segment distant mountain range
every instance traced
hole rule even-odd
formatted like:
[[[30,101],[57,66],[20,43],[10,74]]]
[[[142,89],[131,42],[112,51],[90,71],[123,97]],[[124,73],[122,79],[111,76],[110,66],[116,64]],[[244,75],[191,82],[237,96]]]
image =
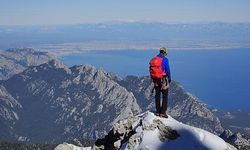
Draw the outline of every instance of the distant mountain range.
[[[124,79],[113,73],[108,73],[101,69],[88,65],[77,65],[69,68],[59,61],[48,59],[45,63],[35,66],[31,65],[21,72],[12,76],[5,80],[0,80],[0,141],[17,141],[46,143],[51,142],[60,142],[73,138],[84,139],[82,138],[95,139],[104,136],[117,121],[128,117],[131,113],[138,114],[147,110],[154,111],[154,101],[150,94],[152,88],[150,78],[144,77],[129,76]],[[172,80],[170,91],[168,113],[177,120],[193,126],[198,127],[219,135],[224,131],[219,120],[209,108],[196,97],[185,91],[183,87],[178,83]],[[20,54],[20,51],[15,52]]]
[[[131,23],[121,22],[119,23],[110,23],[90,24],[68,25],[53,25],[19,26],[0,26],[0,49],[6,49],[10,47],[23,47],[48,44],[77,43],[86,43],[102,41],[103,42],[124,42],[119,46],[124,46],[124,43],[133,41],[136,46],[142,42],[145,47],[163,45],[168,45],[168,47],[189,48],[216,47],[249,47],[250,36],[250,23],[222,23],[218,22],[210,23],[179,23],[174,24],[166,23],[143,23],[137,22]],[[97,48],[104,45],[96,45]],[[126,48],[131,47],[128,44]]]

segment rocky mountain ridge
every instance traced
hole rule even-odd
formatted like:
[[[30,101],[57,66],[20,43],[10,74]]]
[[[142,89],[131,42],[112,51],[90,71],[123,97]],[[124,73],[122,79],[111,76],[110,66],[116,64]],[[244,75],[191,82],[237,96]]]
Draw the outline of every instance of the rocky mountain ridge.
[[[59,61],[53,60],[39,66],[30,67],[22,73],[15,75],[11,78],[0,83],[6,90],[1,92],[1,97],[14,97],[5,103],[8,104],[10,100],[20,102],[20,109],[19,105],[13,106],[13,110],[19,108],[18,111],[13,111],[1,105],[0,110],[7,110],[10,112],[8,116],[1,115],[1,126],[7,128],[8,124],[2,124],[7,122],[8,117],[15,119],[12,114],[18,119],[12,128],[13,134],[6,137],[27,141],[46,141],[62,139],[72,137],[77,137],[81,138],[85,137],[90,138],[95,138],[104,134],[106,130],[108,130],[112,124],[118,120],[128,116],[129,112],[139,113],[141,110],[137,104],[134,96],[123,87],[106,77],[104,72],[101,70],[88,65],[76,66],[69,68]]]
[[[219,136],[227,142],[231,144],[237,148],[237,149],[244,150],[249,150],[250,148],[250,138],[245,136],[240,133],[234,133],[228,129],[227,129]]]
[[[149,77],[129,77],[118,80],[103,70],[89,65],[74,66],[69,68],[61,62],[57,60],[52,60],[47,63],[37,66],[30,67],[21,73],[15,75],[9,79],[0,83],[1,89],[0,98],[5,99],[4,104],[0,108],[1,112],[9,112],[7,113],[1,113],[1,120],[3,120],[0,126],[4,129],[11,127],[10,131],[6,137],[22,141],[45,141],[66,139],[71,137],[84,138],[97,138],[103,136],[110,127],[117,121],[126,117],[132,112],[136,114],[148,109],[154,109],[152,97],[149,97],[150,88],[150,81]],[[223,131],[219,121],[213,115],[209,109],[190,94],[185,93],[181,85],[173,81],[171,84],[170,99],[170,106],[169,113],[180,120],[189,124],[203,128],[207,130],[219,133]],[[201,121],[207,123],[200,124]],[[11,118],[10,122],[7,118]],[[46,138],[51,136],[51,139]]]
[[[9,78],[15,74],[19,73],[26,69],[27,67],[31,66],[35,65],[34,66],[42,64],[51,60],[56,57],[54,57],[52,56],[46,52],[42,52],[35,50],[31,48],[14,48],[3,51],[0,51],[0,80],[4,80]]]

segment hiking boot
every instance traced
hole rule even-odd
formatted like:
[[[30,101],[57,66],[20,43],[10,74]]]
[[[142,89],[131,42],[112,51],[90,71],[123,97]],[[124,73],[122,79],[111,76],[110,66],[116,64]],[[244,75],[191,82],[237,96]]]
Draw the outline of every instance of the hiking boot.
[[[159,113],[160,117],[164,118],[168,118],[168,115],[165,113],[160,113],[160,115]]]
[[[155,113],[156,116],[160,116],[160,114],[159,113]]]

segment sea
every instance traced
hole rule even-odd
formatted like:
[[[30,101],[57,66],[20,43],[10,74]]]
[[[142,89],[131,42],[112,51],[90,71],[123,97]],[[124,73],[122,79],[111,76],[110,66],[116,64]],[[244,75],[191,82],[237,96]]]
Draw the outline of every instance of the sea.
[[[172,77],[172,79],[182,84],[186,91],[191,93],[212,108],[227,109],[227,110],[244,109],[250,110],[250,48],[234,48],[232,49],[207,50],[209,49],[201,50],[170,50],[168,56]],[[98,68],[102,68],[107,72],[113,72],[123,77],[130,75],[141,76],[145,76],[149,75],[148,68],[149,70],[149,62],[151,58],[158,54],[158,50],[135,50],[132,49],[128,50],[111,50],[99,51],[95,50],[77,54],[72,54],[59,57],[65,64],[69,66],[85,64],[90,64]]]

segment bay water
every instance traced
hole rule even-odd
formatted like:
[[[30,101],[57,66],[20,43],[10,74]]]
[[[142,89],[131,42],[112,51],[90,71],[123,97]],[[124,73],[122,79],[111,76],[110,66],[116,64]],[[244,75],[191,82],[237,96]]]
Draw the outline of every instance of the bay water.
[[[186,90],[196,96],[211,107],[226,109],[250,109],[250,48],[239,48],[237,49],[209,50],[170,50],[168,57],[170,64],[172,79],[182,84]],[[80,54],[73,54],[60,57],[60,58],[65,64],[69,66],[85,64],[90,64],[96,67],[100,67],[109,72],[113,72],[123,77],[128,75],[143,76],[149,75],[148,68],[149,70],[149,62],[151,58],[158,54],[158,50],[112,50],[108,51],[90,51]]]

